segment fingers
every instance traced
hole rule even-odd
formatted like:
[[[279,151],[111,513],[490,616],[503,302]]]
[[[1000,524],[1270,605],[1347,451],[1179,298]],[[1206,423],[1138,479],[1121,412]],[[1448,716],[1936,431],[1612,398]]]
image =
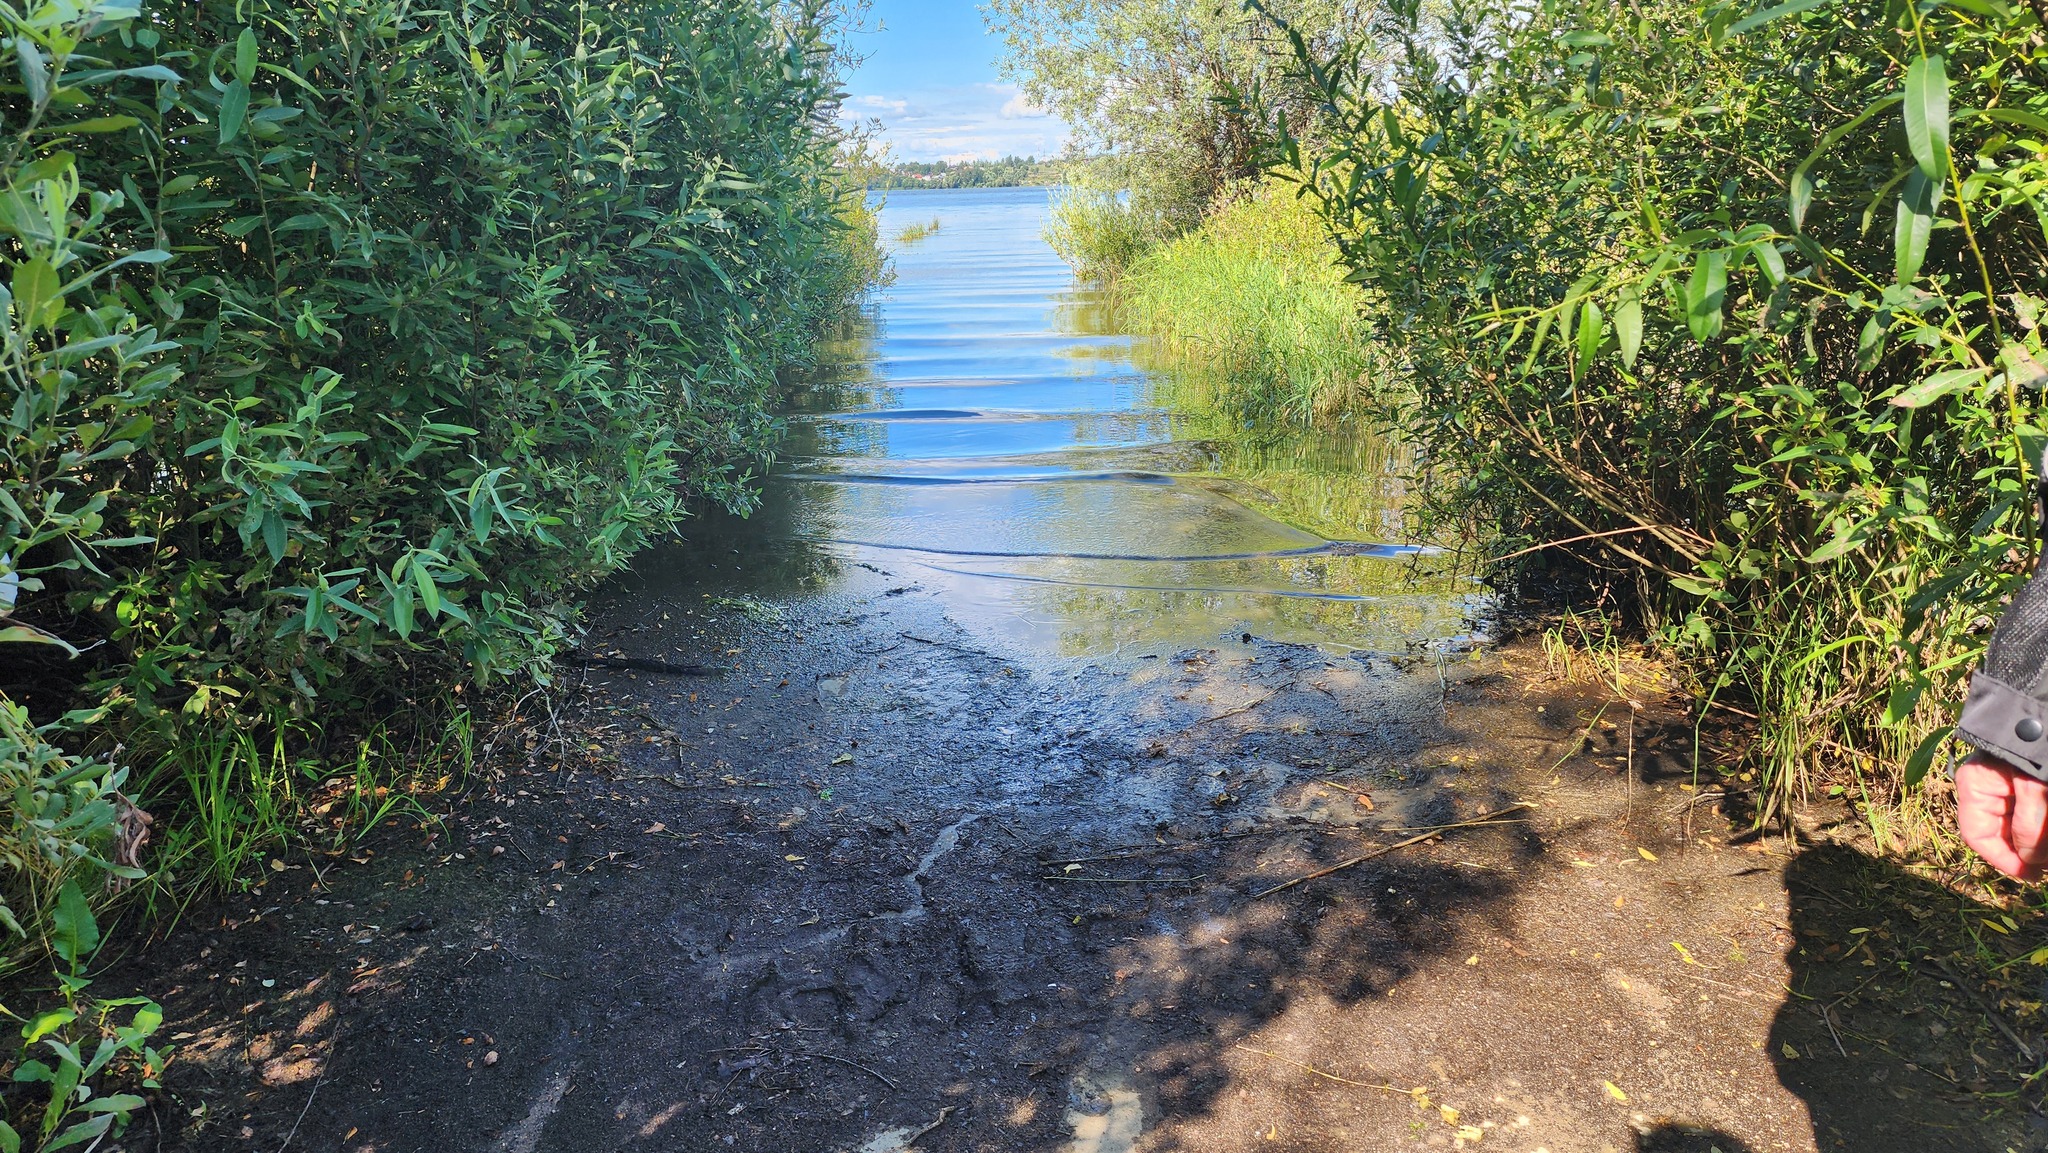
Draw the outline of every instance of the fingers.
[[[2039,864],[2023,859],[2015,847],[2012,822],[2016,805],[2015,787],[2018,771],[2002,763],[1985,758],[1973,757],[1957,767],[1955,779],[1959,830],[1965,842],[1996,870],[2023,880],[2039,870]],[[2038,851],[2041,839],[2038,828],[2033,843]]]
[[[2013,808],[2009,823],[2011,844],[2016,856],[2024,865],[2022,873],[2016,875],[2025,880],[2038,880],[2048,865],[2048,785],[2029,775],[2020,775],[2013,780]]]

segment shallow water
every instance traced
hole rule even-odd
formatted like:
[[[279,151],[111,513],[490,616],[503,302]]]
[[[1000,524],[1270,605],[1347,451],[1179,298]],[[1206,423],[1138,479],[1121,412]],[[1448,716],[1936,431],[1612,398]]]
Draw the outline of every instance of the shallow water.
[[[715,518],[690,526],[690,542],[652,551],[635,569],[641,582],[763,597],[828,588],[849,562],[882,567],[939,596],[965,629],[1016,648],[1072,656],[1165,651],[1240,637],[1394,652],[1471,635],[1488,612],[1482,589],[1449,575],[1442,559],[1401,542],[1401,456],[1370,436],[1297,433],[1258,437],[1211,411],[1168,370],[1145,367],[1145,347],[1117,331],[1098,290],[1078,284],[1043,239],[1047,189],[894,191],[880,214],[884,238],[936,218],[938,232],[893,251],[896,280],[800,382],[789,417],[791,432],[759,514],[746,523]]]

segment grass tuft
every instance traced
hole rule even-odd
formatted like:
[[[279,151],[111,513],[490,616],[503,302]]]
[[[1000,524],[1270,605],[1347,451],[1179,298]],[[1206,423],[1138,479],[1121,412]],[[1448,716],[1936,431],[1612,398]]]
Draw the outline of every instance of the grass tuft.
[[[1223,203],[1194,231],[1153,248],[1131,262],[1119,289],[1125,321],[1133,331],[1152,337],[1151,354],[1183,384],[1208,391],[1211,404],[1247,422],[1335,423],[1369,407],[1374,361],[1358,319],[1359,295],[1333,263],[1331,244],[1312,210],[1282,188],[1256,188]]]

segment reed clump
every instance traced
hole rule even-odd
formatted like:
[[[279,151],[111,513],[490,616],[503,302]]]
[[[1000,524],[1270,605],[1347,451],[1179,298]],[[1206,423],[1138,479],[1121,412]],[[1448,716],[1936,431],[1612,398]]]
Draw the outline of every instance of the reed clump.
[[[1132,331],[1151,337],[1151,355],[1183,385],[1207,391],[1209,404],[1249,423],[1327,424],[1358,417],[1373,376],[1371,349],[1359,313],[1363,300],[1334,262],[1334,254],[1314,207],[1283,186],[1252,186],[1229,194],[1196,229],[1150,249],[1133,261],[1119,287],[1123,316]]]

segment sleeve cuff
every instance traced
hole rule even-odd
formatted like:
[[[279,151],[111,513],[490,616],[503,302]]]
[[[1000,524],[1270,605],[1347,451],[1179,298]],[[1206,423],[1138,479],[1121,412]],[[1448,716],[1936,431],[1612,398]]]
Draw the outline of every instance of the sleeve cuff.
[[[1981,750],[1997,756],[2037,779],[2048,781],[2048,704],[1980,671],[1973,673],[1957,729],[1959,737]]]

